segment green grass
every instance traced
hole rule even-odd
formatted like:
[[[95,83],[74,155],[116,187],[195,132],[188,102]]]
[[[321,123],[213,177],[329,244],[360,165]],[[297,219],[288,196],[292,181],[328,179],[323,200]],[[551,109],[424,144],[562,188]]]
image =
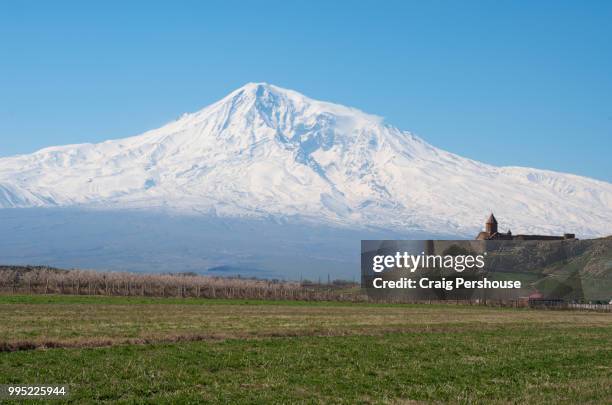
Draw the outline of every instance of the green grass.
[[[444,304],[406,304],[330,301],[271,300],[245,299],[212,299],[169,297],[165,298],[159,297],[124,296],[97,296],[75,295],[59,295],[55,294],[45,295],[4,295],[0,294],[0,305],[5,304],[103,304],[107,305],[140,304],[198,305],[202,306],[217,305],[267,305],[290,306],[322,306],[326,307],[335,306],[348,306],[353,307],[357,306],[376,307],[399,307],[403,306],[418,307],[448,307]],[[476,306],[463,306],[467,308],[480,308]]]
[[[114,402],[137,403],[199,403],[203,401],[225,403],[404,403],[419,402],[486,403],[612,403],[612,314],[522,310],[451,306],[297,304],[284,302],[229,301],[141,299],[106,297],[4,297],[0,297],[0,342],[46,342],[73,347],[0,353],[0,384],[69,383],[72,403]],[[180,337],[193,341],[171,342]],[[125,344],[150,341],[154,344]]]

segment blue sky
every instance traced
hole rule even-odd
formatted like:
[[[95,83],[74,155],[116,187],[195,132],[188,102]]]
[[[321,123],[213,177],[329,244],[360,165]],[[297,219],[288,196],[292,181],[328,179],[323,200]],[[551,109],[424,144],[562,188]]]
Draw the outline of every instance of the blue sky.
[[[198,110],[247,82],[262,81],[293,89],[312,97],[353,106],[385,117],[388,123],[412,131],[438,147],[496,165],[520,165],[576,173],[612,182],[612,1],[366,1],[347,2],[285,1],[151,2],[53,2],[7,1],[0,3],[0,156],[31,152],[49,145],[100,141],[134,135],[167,122],[186,112]]]

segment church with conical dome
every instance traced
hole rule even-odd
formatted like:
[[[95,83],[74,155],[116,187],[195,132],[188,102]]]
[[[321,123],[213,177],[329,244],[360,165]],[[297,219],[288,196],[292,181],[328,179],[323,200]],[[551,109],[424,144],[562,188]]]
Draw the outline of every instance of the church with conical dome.
[[[543,241],[550,240],[562,240],[575,239],[575,234],[567,233],[561,236],[545,235],[535,235],[521,234],[513,235],[511,231],[503,232],[499,232],[498,227],[498,222],[493,213],[491,213],[486,222],[484,231],[479,232],[475,239],[478,240],[539,240]]]

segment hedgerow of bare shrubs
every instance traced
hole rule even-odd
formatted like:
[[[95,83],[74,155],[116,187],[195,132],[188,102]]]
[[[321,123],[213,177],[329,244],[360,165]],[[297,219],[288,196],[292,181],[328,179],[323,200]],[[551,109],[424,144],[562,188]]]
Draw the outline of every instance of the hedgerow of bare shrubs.
[[[217,277],[183,274],[141,274],[122,272],[103,272],[84,270],[62,270],[48,267],[32,266],[0,266],[0,292],[9,293],[91,295],[122,296],[169,297],[228,298],[286,300],[323,300],[362,301],[364,297],[342,291],[333,285],[325,287],[320,284],[316,286],[288,281]]]

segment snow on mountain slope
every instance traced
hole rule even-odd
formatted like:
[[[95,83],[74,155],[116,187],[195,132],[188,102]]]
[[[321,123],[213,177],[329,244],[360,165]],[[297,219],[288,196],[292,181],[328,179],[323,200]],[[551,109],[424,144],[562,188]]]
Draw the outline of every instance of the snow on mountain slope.
[[[214,216],[282,218],[350,227],[377,227],[409,232],[413,230],[452,235],[473,236],[491,210],[501,221],[501,230],[510,227],[513,232],[548,233],[574,232],[583,237],[610,234],[612,229],[612,184],[574,175],[517,167],[497,167],[481,163],[435,148],[416,136],[383,123],[381,118],[344,106],[313,100],[293,91],[266,84],[250,83],[208,107],[138,136],[95,144],[72,145],[47,148],[32,154],[0,159],[0,208],[66,206],[112,209],[122,208],[157,209]]]

